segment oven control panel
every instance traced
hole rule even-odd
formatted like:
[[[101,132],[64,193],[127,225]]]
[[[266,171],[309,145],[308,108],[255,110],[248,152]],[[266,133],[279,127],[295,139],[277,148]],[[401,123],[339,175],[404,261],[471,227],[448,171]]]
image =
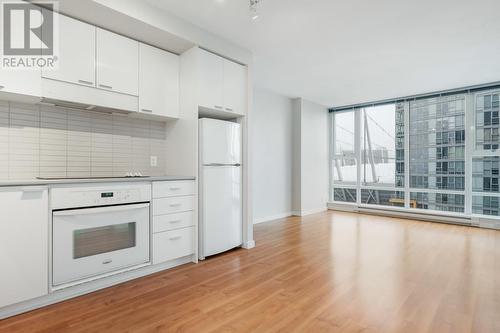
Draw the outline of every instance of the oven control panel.
[[[65,209],[114,205],[143,202],[151,202],[151,183],[131,183],[129,184],[113,184],[108,186],[98,184],[91,186],[85,186],[81,187],[77,186],[51,188],[50,195],[51,209]]]

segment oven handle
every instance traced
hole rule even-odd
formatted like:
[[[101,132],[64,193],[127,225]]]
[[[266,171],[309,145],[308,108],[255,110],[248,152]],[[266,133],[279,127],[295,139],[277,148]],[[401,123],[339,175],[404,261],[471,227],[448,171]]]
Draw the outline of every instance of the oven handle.
[[[96,214],[110,212],[124,211],[141,209],[150,207],[150,203],[145,203],[141,204],[134,204],[115,206],[106,206],[94,208],[73,209],[71,210],[54,211],[53,214],[55,216],[64,216],[85,215]]]

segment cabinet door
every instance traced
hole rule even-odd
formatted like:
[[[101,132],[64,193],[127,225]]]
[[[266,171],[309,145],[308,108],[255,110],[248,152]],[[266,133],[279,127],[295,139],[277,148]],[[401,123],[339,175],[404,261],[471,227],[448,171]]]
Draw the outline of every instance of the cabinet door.
[[[20,302],[48,294],[48,197],[46,188],[28,188],[22,189],[17,188],[11,189],[0,189],[0,204],[2,215],[0,222],[0,243],[2,247],[0,254],[1,271],[0,278],[0,307]]]
[[[200,49],[199,70],[199,85],[198,89],[199,101],[199,105],[207,108],[214,109],[223,110],[224,97],[223,99],[224,91],[223,90],[224,63],[224,59],[216,55]]]
[[[41,70],[10,70],[0,69],[0,97],[2,92],[9,93],[26,95],[40,97],[41,95]]]
[[[58,68],[54,70],[43,69],[42,73],[42,77],[94,87],[95,85],[95,39],[96,27],[73,19],[63,15],[59,15],[59,49]]]
[[[178,118],[179,114],[179,56],[170,53],[144,44],[140,44],[139,51],[139,111],[145,113],[151,113],[155,115],[173,117]]]
[[[234,112],[240,114],[246,114],[247,94],[247,74],[246,67],[228,60],[224,60],[224,111]]]
[[[138,42],[111,32],[97,28],[97,51],[97,88],[138,96],[138,85],[139,49]]]

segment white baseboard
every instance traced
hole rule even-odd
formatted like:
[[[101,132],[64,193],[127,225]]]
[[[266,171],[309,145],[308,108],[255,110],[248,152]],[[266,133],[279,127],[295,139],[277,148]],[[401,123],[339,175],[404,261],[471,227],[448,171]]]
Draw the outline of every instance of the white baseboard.
[[[315,209],[298,211],[293,211],[292,214],[294,216],[305,216],[318,213],[327,211],[328,208],[326,206],[324,207]]]
[[[255,240],[253,240],[245,242],[242,246],[244,249],[251,249],[255,247],[256,245]]]
[[[284,213],[278,214],[261,218],[256,219],[254,220],[254,224],[257,224],[271,221],[288,217],[293,215],[292,212],[286,212]]]

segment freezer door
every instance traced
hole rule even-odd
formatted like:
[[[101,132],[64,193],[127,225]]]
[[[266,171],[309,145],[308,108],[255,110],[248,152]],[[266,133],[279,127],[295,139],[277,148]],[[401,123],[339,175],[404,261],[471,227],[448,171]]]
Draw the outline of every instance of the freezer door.
[[[226,166],[224,167],[203,167],[202,194],[202,205],[201,209],[202,219],[202,254],[204,257],[220,253],[242,245],[242,230],[241,167],[236,167]]]
[[[202,165],[213,164],[241,164],[241,133],[240,124],[227,121],[204,118],[206,119],[200,119],[200,141],[201,163]]]

